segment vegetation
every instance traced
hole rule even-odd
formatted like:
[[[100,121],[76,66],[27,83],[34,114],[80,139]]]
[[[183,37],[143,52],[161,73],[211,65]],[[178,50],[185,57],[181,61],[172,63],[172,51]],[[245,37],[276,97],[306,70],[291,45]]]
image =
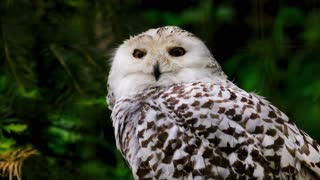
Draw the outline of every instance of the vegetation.
[[[177,25],[194,33],[204,40],[231,80],[246,90],[255,92],[265,97],[282,110],[302,129],[319,141],[320,113],[320,14],[318,1],[294,1],[290,0],[278,1],[215,1],[205,0],[201,1],[185,0],[169,1],[128,0],[124,1],[110,0],[58,0],[54,1],[42,0],[2,0],[0,4],[0,155],[0,177],[16,179],[83,179],[87,178],[100,179],[132,179],[131,173],[115,146],[112,124],[105,99],[107,93],[106,86],[111,51],[129,36],[151,28],[167,25]]]

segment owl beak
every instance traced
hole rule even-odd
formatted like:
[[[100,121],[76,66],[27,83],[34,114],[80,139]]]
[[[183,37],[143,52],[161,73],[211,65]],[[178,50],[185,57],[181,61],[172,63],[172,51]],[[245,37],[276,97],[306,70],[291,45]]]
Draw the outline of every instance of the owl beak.
[[[158,61],[153,67],[153,72],[156,80],[157,82],[161,74],[160,69],[160,68]]]

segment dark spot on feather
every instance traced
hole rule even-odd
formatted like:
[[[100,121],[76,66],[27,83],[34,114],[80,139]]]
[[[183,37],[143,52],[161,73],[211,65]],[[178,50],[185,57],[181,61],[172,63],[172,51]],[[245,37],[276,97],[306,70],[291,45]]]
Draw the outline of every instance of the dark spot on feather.
[[[239,149],[238,152],[238,158],[243,161],[244,160],[247,158],[248,154],[248,152],[244,149]]]
[[[235,115],[232,119],[232,120],[237,121],[241,121],[242,117],[243,116],[236,114],[238,115]]]
[[[311,154],[310,153],[309,148],[307,143],[305,143],[302,148],[302,152],[307,155]]]
[[[195,94],[194,97],[198,98],[201,97],[201,93],[199,92]]]
[[[155,126],[155,124],[152,120],[151,122],[147,122],[147,129],[153,129]]]
[[[177,166],[179,164],[185,164],[187,162],[188,158],[188,156],[185,156],[185,157],[175,160],[173,160],[174,167],[175,166]]]
[[[163,118],[165,118],[165,114],[163,113],[158,114],[156,115],[156,119],[159,120]]]
[[[261,105],[259,104],[257,104],[256,107],[258,113],[261,113]]]
[[[254,119],[252,120],[259,118],[259,115],[255,113],[252,113],[250,117],[250,119]]]
[[[229,109],[228,112],[227,110],[225,114],[228,115],[233,116],[235,114],[235,110],[233,109]]]
[[[136,175],[141,179],[145,179],[143,177],[147,175],[148,174],[150,170],[143,168],[138,168],[137,173],[136,171]]]
[[[215,133],[218,128],[215,126],[209,126],[211,127],[207,128],[207,131],[210,133]]]
[[[203,136],[205,138],[209,136],[209,132],[205,131],[199,131],[201,132],[197,132],[198,137],[199,136]]]
[[[286,167],[281,168],[283,172],[288,172],[289,174],[293,174],[295,172],[295,168],[293,166],[289,165]]]
[[[254,168],[253,166],[249,165],[248,166],[250,167],[246,168],[245,173],[247,176],[252,177],[253,176]],[[248,179],[252,180],[255,178],[250,178]]]
[[[248,103],[250,105],[254,105],[254,102],[251,100],[249,100]]]
[[[274,144],[278,146],[280,146],[284,144],[284,140],[280,137],[279,137],[275,140]]]
[[[207,115],[205,114],[200,114],[200,118],[202,119],[206,119],[207,117]]]
[[[184,149],[184,151],[191,155],[192,155],[196,147],[195,147],[191,145],[187,145]]]
[[[242,97],[240,101],[242,102],[246,102],[247,100],[247,98],[243,97]]]
[[[268,123],[271,123],[274,122],[270,119],[264,119],[262,120]]]
[[[235,128],[230,127],[221,131],[225,132],[224,133],[231,135],[233,135],[235,131]]]
[[[193,114],[193,113],[189,111],[190,112],[188,112],[182,116],[186,117],[185,118],[191,117]]]
[[[173,156],[165,156],[162,160],[162,162],[166,164],[170,164],[172,160]],[[157,163],[156,162],[156,164],[157,164]]]
[[[162,132],[162,133],[158,135],[158,140],[163,141],[161,142],[165,142],[168,137],[168,133],[166,132]]]
[[[235,161],[232,165],[237,173],[242,174],[246,173],[245,172],[245,166],[242,162],[237,160],[238,161]]]
[[[145,136],[143,136],[145,129],[144,129],[140,131],[138,131],[138,138],[143,138]]]
[[[211,106],[214,102],[214,101],[210,99],[210,100],[205,103],[200,107],[204,108],[211,108]]]
[[[202,155],[204,158],[211,158],[213,156],[213,152],[212,149],[206,148]]]
[[[285,121],[281,118],[277,118],[275,121],[280,124],[283,124],[284,122]]]
[[[184,173],[183,172],[182,170],[177,170],[177,168],[174,172],[173,176],[174,178],[178,178],[182,177]]]
[[[314,140],[313,139],[312,144],[313,148],[317,151],[319,152],[319,147],[316,141]]]
[[[256,134],[260,134],[264,133],[264,128],[261,124],[261,126],[256,126],[256,127],[253,133]]]
[[[253,139],[249,139],[248,142],[249,144],[253,144],[254,142],[254,140]]]
[[[193,163],[190,161],[188,161],[186,165],[184,167],[184,171],[188,173],[190,173],[193,169]]]
[[[195,101],[190,105],[193,106],[199,106],[200,104],[200,102],[199,101]]]
[[[214,157],[210,160],[209,161],[211,164],[222,167],[223,168],[227,168],[229,165],[229,161],[225,158],[222,156],[212,156]]]
[[[218,146],[221,140],[217,138],[211,138],[213,139],[208,139],[208,141],[212,144],[216,146]]]
[[[157,141],[156,145],[155,143],[155,148],[162,149],[164,145],[164,142],[160,141]]]
[[[147,147],[148,145],[151,141],[153,137],[153,135],[151,135],[148,139],[141,142],[142,147]]]
[[[162,98],[167,98],[169,95],[169,93],[165,93],[167,94],[162,95]]]
[[[189,124],[196,124],[198,120],[197,118],[190,118],[192,119],[188,119],[187,122]]]
[[[266,132],[267,135],[274,137],[275,136],[277,131],[274,129],[268,129]]]
[[[289,136],[288,129],[287,125],[285,124],[284,123],[283,129],[283,133],[287,138]],[[301,143],[297,142],[298,145]]]
[[[183,104],[179,106],[178,109],[183,110],[184,110],[188,109],[188,105],[187,104]]]
[[[276,118],[278,116],[272,111],[270,111],[268,115],[268,117],[272,118]]]
[[[237,98],[238,97],[234,94],[236,93],[230,92],[230,95],[229,100],[233,100]]]
[[[219,107],[218,113],[223,114],[225,112],[225,108],[223,107]]]
[[[198,130],[202,131],[206,129],[206,126],[202,125],[199,125],[198,128]]]

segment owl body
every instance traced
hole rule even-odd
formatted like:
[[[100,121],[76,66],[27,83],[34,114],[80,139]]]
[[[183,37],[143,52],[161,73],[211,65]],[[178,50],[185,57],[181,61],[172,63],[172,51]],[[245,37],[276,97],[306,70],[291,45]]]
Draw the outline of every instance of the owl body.
[[[213,57],[201,41],[188,32],[176,27],[166,27],[150,30],[127,41],[118,49],[113,62],[109,78],[109,92],[108,96],[109,106],[112,111],[112,116],[117,146],[128,163],[131,169],[135,179],[316,179],[320,177],[320,160],[319,145],[306,134],[289,121],[287,116],[260,96],[244,91],[228,80]],[[141,45],[141,41],[155,44],[147,46]]]
[[[298,177],[300,172],[303,167],[297,156],[307,156],[308,151],[319,151],[313,147],[314,141],[305,141],[310,138],[294,125],[290,123],[286,115],[263,99],[256,95],[245,92],[231,83],[226,81],[225,83],[195,82],[177,85],[166,88],[152,88],[134,97],[121,100],[116,104],[112,118],[119,120],[114,123],[118,147],[130,164],[136,179],[145,179],[149,178],[158,179],[244,179],[293,179]]]

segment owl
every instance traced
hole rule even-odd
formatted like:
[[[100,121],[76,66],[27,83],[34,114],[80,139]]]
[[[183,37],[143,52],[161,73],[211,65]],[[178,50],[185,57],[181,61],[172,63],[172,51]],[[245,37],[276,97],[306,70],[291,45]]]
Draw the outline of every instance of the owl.
[[[108,80],[108,104],[112,112],[112,117],[117,147],[129,165],[135,179],[280,179],[320,179],[320,146],[308,135],[291,122],[285,114],[262,97],[245,91],[229,81],[219,65],[203,42],[190,32],[173,26],[154,28],[128,39],[115,51]]]

